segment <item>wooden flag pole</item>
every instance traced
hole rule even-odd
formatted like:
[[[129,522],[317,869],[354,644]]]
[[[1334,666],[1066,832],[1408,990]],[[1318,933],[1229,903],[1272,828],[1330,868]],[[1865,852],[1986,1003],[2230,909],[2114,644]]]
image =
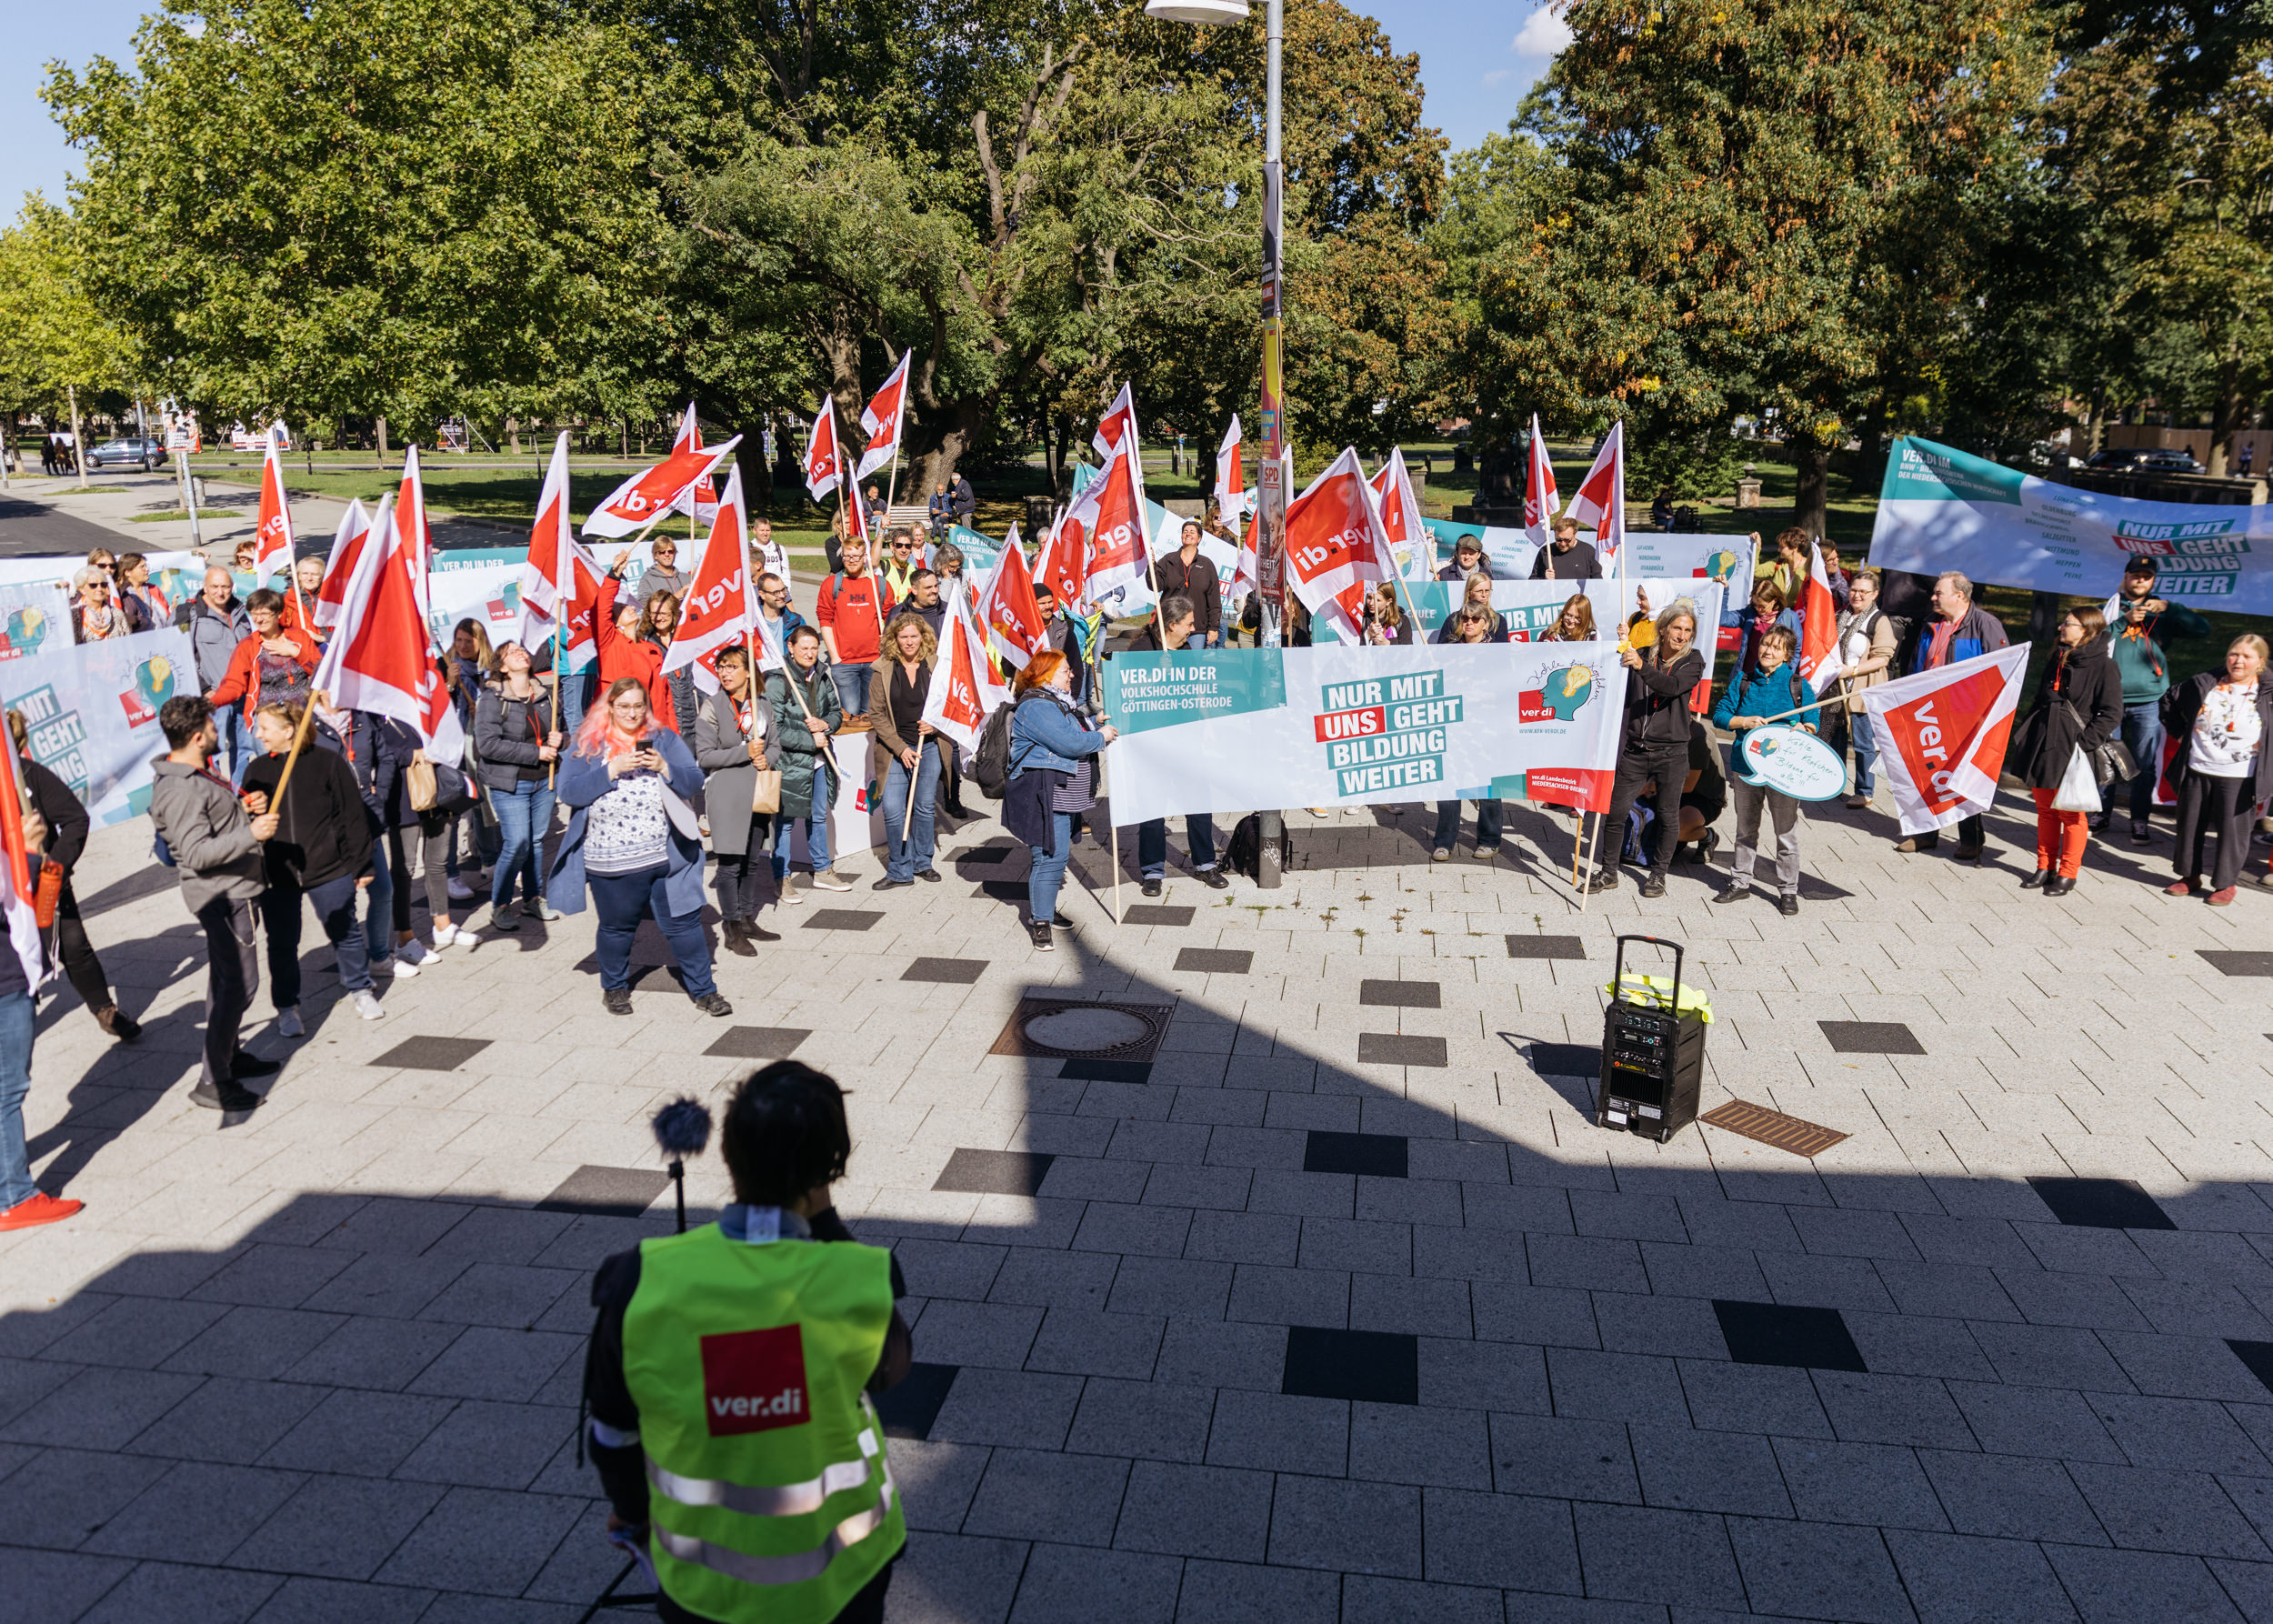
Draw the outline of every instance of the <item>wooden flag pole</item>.
[[[1581,821],[1574,829],[1573,862],[1571,875],[1571,884],[1575,887],[1579,884],[1582,849],[1593,815],[1581,809],[1575,809]]]
[[[1595,838],[1606,818],[1598,816],[1590,817],[1587,845],[1586,882],[1580,890],[1580,912],[1585,914],[1595,872]]]
[[[312,730],[316,702],[320,699],[328,706],[329,696],[312,690],[291,746],[275,793],[271,799],[270,810],[279,810],[284,794]]]

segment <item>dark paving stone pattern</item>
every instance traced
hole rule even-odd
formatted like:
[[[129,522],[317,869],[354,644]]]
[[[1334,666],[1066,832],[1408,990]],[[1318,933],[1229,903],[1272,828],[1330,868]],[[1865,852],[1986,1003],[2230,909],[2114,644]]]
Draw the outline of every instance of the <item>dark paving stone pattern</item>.
[[[536,1210],[622,1218],[638,1218],[670,1184],[669,1175],[660,1169],[626,1168],[585,1165],[565,1180],[544,1200],[536,1204]]]
[[[885,918],[882,912],[832,908],[818,908],[806,921],[803,928],[857,932],[866,931]]]
[[[918,957],[903,975],[902,981],[946,985],[969,985],[976,983],[987,967],[989,961],[982,960],[937,957]]]
[[[374,1067],[451,1071],[489,1047],[489,1040],[452,1038],[419,1037],[407,1039],[368,1063]]]
[[[1385,1404],[1418,1405],[1418,1338],[1414,1335],[1297,1326],[1289,1328],[1281,1391],[1285,1394]]]
[[[1716,1299],[1711,1302],[1731,1358],[1739,1363],[1867,1373],[1867,1368],[1838,1309]]]
[[[1192,924],[1197,911],[1193,907],[1146,904],[1131,905],[1124,910],[1123,922],[1131,925],[1167,927],[1187,927]]]
[[[1304,1170],[1310,1172],[1343,1173],[1400,1178],[1407,1178],[1408,1143],[1407,1136],[1312,1130],[1307,1135]]]
[[[1066,1060],[1057,1075],[1064,1079],[1138,1084],[1149,1081],[1153,1069],[1152,1062],[1087,1058]]]
[[[1432,1068],[1448,1067],[1447,1045],[1442,1037],[1366,1033],[1359,1036],[1358,1059],[1360,1063]]]
[[[1367,979],[1360,982],[1360,1006],[1409,1008],[1434,1009],[1441,1007],[1441,987],[1437,982]]]
[[[2273,977],[2273,951],[2198,950],[2200,957],[2226,977]]]
[[[1508,957],[1517,959],[1563,960],[1585,960],[1587,957],[1582,938],[1575,936],[1523,936],[1509,934],[1506,938]]]
[[[932,1186],[934,1190],[1031,1197],[1037,1193],[1054,1158],[1053,1154],[957,1148]]]
[[[732,1026],[704,1052],[714,1057],[769,1060],[788,1058],[811,1034],[809,1029]]]
[[[2137,1181],[2113,1178],[2036,1176],[2027,1181],[2062,1225],[2116,1229],[2174,1230],[2178,1226]]]
[[[1908,1026],[1898,1022],[1822,1021],[1817,1023],[1835,1052],[1848,1053],[1923,1056],[1926,1052]]]
[[[1246,950],[1186,947],[1179,950],[1174,967],[1177,971],[1234,975],[1250,974],[1254,954]]]

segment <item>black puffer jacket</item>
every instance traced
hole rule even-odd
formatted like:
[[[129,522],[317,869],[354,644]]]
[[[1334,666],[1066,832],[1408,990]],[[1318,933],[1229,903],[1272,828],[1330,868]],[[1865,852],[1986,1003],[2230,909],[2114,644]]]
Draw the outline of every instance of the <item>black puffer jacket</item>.
[[[1639,666],[1626,671],[1624,746],[1630,751],[1686,745],[1695,728],[1689,707],[1690,696],[1706,673],[1703,656],[1693,647],[1667,667],[1658,665],[1656,649],[1643,651]]]
[[[2040,683],[2033,707],[2022,723],[2009,758],[2013,769],[2032,788],[2058,788],[2078,746],[2088,753],[2115,736],[2123,717],[2120,675],[2102,638],[2095,638],[2057,656]]]

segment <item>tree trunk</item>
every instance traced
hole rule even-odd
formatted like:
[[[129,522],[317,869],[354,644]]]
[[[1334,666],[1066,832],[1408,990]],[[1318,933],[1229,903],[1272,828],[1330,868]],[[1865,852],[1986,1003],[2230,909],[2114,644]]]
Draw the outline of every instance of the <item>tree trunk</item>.
[[[776,449],[772,470],[772,484],[788,494],[793,504],[803,483],[802,468],[796,439],[801,426],[794,414],[780,414],[776,416]]]
[[[85,462],[85,449],[75,394],[75,385],[67,386],[67,396],[72,425],[74,461],[77,470],[77,483],[81,489],[90,488]]]
[[[375,430],[377,461],[384,471],[389,449],[387,419],[382,415],[375,419]]]
[[[2209,435],[2210,442],[2206,462],[2207,472],[2213,476],[2225,476],[2230,470],[2234,460],[2233,436],[2242,419],[2240,406],[2240,358],[2238,343],[2229,343],[2227,354],[2221,362]]]
[[[1815,536],[1822,536],[1827,516],[1827,467],[1828,447],[1808,436],[1795,435],[1787,443],[1796,472],[1793,524]]]
[[[2054,592],[2036,591],[2031,593],[2031,602],[2028,627],[2028,641],[2042,647],[2049,647],[2055,639],[2058,627],[2064,615],[2061,596]]]

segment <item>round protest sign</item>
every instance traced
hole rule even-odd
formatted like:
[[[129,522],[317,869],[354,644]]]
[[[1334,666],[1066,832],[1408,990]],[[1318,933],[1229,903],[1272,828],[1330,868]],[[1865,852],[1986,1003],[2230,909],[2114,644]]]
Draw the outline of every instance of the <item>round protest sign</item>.
[[[1841,757],[1814,735],[1777,724],[1749,729],[1743,735],[1737,763],[1746,778],[1804,801],[1820,801],[1833,798],[1844,793],[1846,774]]]

